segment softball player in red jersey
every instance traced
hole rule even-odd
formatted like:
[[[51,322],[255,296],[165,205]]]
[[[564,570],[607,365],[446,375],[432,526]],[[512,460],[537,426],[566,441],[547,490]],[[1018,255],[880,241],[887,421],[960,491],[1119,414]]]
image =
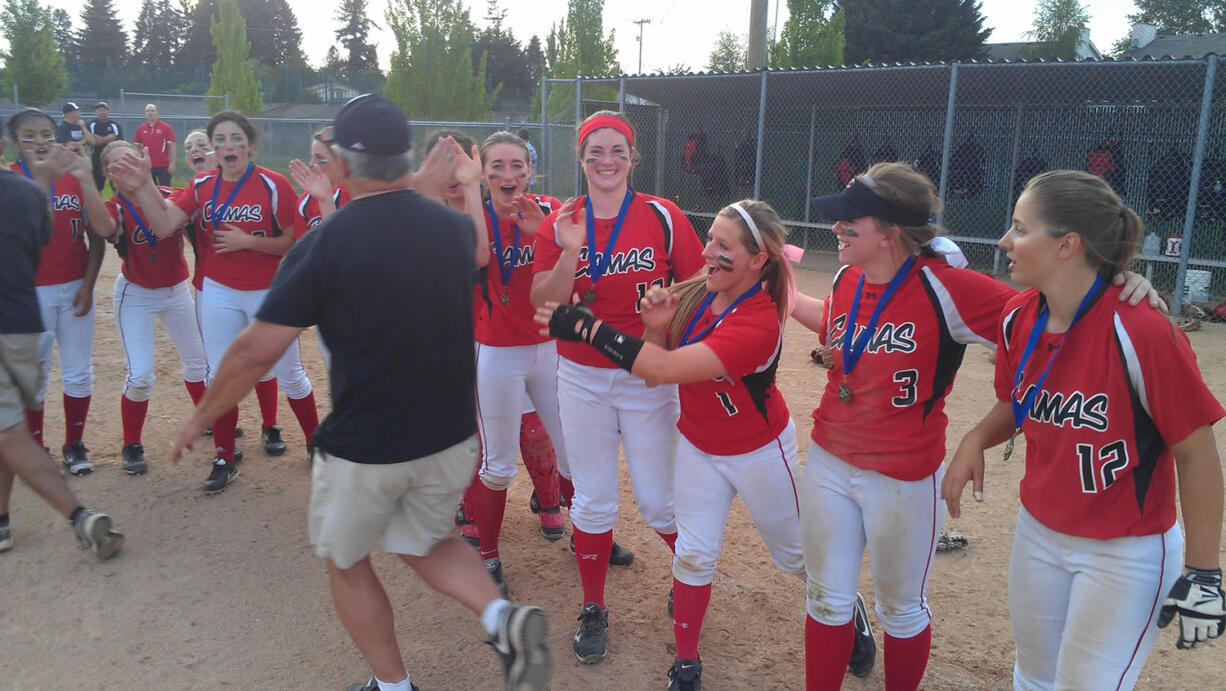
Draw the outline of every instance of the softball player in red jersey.
[[[618,508],[618,441],[621,437],[639,513],[672,549],[677,536],[673,492],[673,458],[677,440],[678,399],[675,385],[651,386],[617,367],[586,343],[559,343],[558,396],[568,457],[575,492],[570,512],[585,599],[573,647],[580,662],[596,663],[605,657],[608,619],[604,591]],[[673,202],[632,191],[627,182],[636,154],[632,125],[619,114],[603,110],[586,119],[579,127],[578,148],[589,190],[588,195],[569,202],[545,220],[536,238],[532,302],[539,307],[548,302],[568,303],[576,293],[595,315],[623,333],[641,337],[644,328],[638,312],[640,299],[653,287],[666,287],[676,280],[689,278],[705,268],[702,247],[691,224]]]
[[[115,320],[128,368],[121,400],[121,416],[124,440],[122,455],[123,470],[130,474],[144,474],[147,469],[141,438],[151,392],[156,379],[154,368],[154,326],[159,318],[178,351],[183,365],[184,384],[194,404],[203,396],[207,367],[202,340],[195,318],[195,305],[189,288],[188,269],[184,255],[184,236],[192,231],[190,226],[168,238],[158,239],[134,204],[121,193],[117,193],[107,204],[111,222],[96,225],[99,236],[111,238],[123,260],[121,273],[116,279],[114,289]],[[108,145],[101,156],[105,168],[127,151],[137,153],[133,144],[120,140]],[[162,195],[170,195],[171,189],[161,188]]]
[[[1026,440],[1025,469],[1020,488],[1021,503],[1009,573],[1010,620],[1017,648],[1013,682],[1016,689],[1115,689],[1133,687],[1161,626],[1181,615],[1180,649],[1219,635],[1226,624],[1219,560],[1223,506],[1223,476],[1211,426],[1226,413],[1203,382],[1187,337],[1153,309],[1119,309],[1116,289],[1103,279],[1129,264],[1143,236],[1142,222],[1100,178],[1077,171],[1052,171],[1032,179],[1016,204],[1012,226],[998,244],[1009,255],[1011,278],[1031,289],[1009,300],[1002,317],[995,381],[998,403],[960,445],[941,488],[955,517],[963,487],[973,478],[976,499],[983,497],[984,449],[1008,440],[1006,460],[1019,430]],[[1176,475],[1188,538],[1186,547],[1176,519]]]
[[[93,292],[105,251],[105,244],[97,237],[86,238],[90,219],[106,219],[107,212],[93,182],[89,159],[82,156],[80,142],[64,144],[80,156],[84,163],[58,179],[51,191],[55,231],[49,243],[43,248],[36,278],[36,287],[45,330],[40,341],[39,355],[45,375],[51,373],[53,348],[58,344],[62,379],[66,434],[62,449],[64,466],[74,475],[86,475],[93,469],[82,439],[91,400],[93,379],[92,351],[95,323]],[[55,139],[55,127],[51,117],[36,109],[26,109],[12,116],[7,123],[8,134],[17,144],[21,159],[10,167],[30,178],[25,161],[45,159]],[[43,410],[42,406],[36,411],[27,411],[27,423],[36,441],[43,446]],[[45,400],[47,382],[44,375],[44,384],[37,397],[40,404]]]
[[[279,257],[293,244],[294,190],[285,176],[258,166],[248,160],[258,133],[244,115],[235,111],[221,111],[210,120],[207,130],[221,167],[216,172],[199,175],[165,207],[147,176],[148,161],[127,155],[112,166],[112,183],[116,182],[115,168],[123,170],[120,183],[125,194],[133,195],[158,237],[169,237],[199,210],[211,234],[208,242],[197,243],[204,249],[205,279],[201,312],[205,350],[210,363],[218,363],[232,340],[252,321],[279,265]],[[304,431],[309,456],[318,419],[310,381],[302,367],[298,348],[295,342],[272,369]],[[234,431],[238,415],[236,408],[219,419],[213,427],[217,456],[204,488],[206,493],[219,492],[237,475],[234,460]]]
[[[808,689],[839,688],[853,642],[852,616],[862,556],[867,546],[875,591],[875,609],[885,631],[885,684],[888,689],[917,689],[928,661],[931,632],[926,587],[945,512],[940,494],[947,419],[942,409],[968,342],[994,347],[1002,307],[1017,291],[977,272],[952,267],[929,246],[938,228],[928,221],[940,204],[931,181],[904,163],[881,163],[857,178],[839,195],[814,200],[822,216],[834,220],[842,268],[825,303],[801,295],[792,316],[815,332],[825,331],[834,361],[820,405],[814,412],[812,441],[799,487],[808,579],[808,615],[806,630],[806,676]],[[1147,282],[1124,294],[1149,291]],[[828,526],[851,527],[832,532]]]

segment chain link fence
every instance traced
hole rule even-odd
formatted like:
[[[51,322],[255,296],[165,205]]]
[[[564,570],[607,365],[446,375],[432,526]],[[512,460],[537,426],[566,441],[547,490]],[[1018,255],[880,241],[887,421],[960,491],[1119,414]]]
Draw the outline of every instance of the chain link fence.
[[[875,161],[908,161],[936,182],[945,205],[940,220],[977,269],[1000,271],[1002,257],[994,244],[1008,226],[1014,201],[1031,176],[1050,169],[1086,170],[1103,177],[1146,222],[1146,239],[1134,268],[1174,295],[1177,310],[1185,300],[1204,304],[1226,292],[1226,76],[1218,73],[1216,56],[1207,59],[1130,62],[977,63],[545,81],[542,113],[549,155],[541,159],[546,191],[560,198],[583,192],[573,133],[575,123],[601,107],[625,111],[636,128],[640,161],[631,178],[635,188],[674,200],[692,219],[702,235],[721,206],[746,196],[769,200],[789,223],[789,242],[820,250],[834,250],[830,225],[813,217],[811,198],[836,192]]]

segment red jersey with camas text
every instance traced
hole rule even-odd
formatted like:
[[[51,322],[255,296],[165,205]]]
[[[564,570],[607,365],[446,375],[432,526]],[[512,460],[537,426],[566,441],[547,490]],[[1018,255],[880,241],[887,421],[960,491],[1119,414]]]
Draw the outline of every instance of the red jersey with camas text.
[[[309,230],[322,223],[323,219],[321,213],[319,202],[309,194],[304,194],[298,199],[297,208],[297,222],[295,226],[295,240],[301,237]],[[347,189],[342,185],[338,185],[333,189],[332,198],[334,205],[338,209],[350,200]]]
[[[494,229],[494,222],[486,206],[485,216],[490,235],[490,260],[485,270],[485,285],[478,288],[485,290],[478,301],[482,303],[479,307],[488,311],[481,323],[477,325],[476,340],[484,345],[497,346],[531,345],[548,341],[550,337],[540,335],[541,327],[534,321],[535,309],[531,304],[530,295],[533,278],[534,246],[533,237],[521,232],[518,252],[515,248],[517,217],[513,215],[498,216],[498,230]],[[536,201],[546,216],[561,207],[561,202],[549,196],[528,194],[528,198]],[[501,264],[512,266],[508,283],[504,286],[493,232],[498,232],[502,243]],[[503,305],[502,296],[505,292],[508,302]]]
[[[813,413],[812,439],[831,454],[856,467],[877,472],[904,481],[916,481],[935,473],[945,456],[947,419],[943,407],[968,344],[975,343],[994,348],[1002,307],[1017,291],[978,272],[951,267],[941,258],[919,257],[883,310],[875,330],[850,374],[844,372],[843,337],[862,269],[847,265],[836,274],[833,291],[826,301],[827,341],[835,362],[818,408]],[[856,319],[856,337],[864,330],[887,285],[865,282]],[[852,393],[849,402],[841,401],[838,391],[844,384]]]
[[[205,225],[201,211],[197,209],[191,216],[183,232],[192,248],[194,255],[192,274],[192,284],[196,291],[202,290],[204,277],[203,266],[203,257],[204,251],[201,247],[201,242],[207,242],[209,235],[209,229]],[[173,190],[169,199],[173,205],[178,206],[178,198],[185,194],[194,194],[194,191],[190,185],[183,188]]]
[[[222,180],[219,170],[199,175],[171,202],[190,218],[198,211],[201,215],[200,222],[205,232],[197,241],[197,248],[203,253],[202,262],[206,277],[237,290],[267,289],[271,284],[282,257],[251,250],[221,253],[214,251],[211,235],[215,231],[213,209],[214,185],[221,184],[216,196],[218,206],[224,206],[236,183]],[[296,216],[294,191],[286,176],[256,165],[253,171],[219,219],[216,230],[226,230],[227,223],[244,232],[263,237],[275,237],[293,228]]]
[[[54,184],[54,197],[52,201],[54,232],[49,242],[43,247],[35,280],[35,286],[55,285],[80,279],[85,276],[88,260],[88,248],[86,244],[86,229],[81,186],[79,180],[71,174],[64,174]],[[24,175],[20,163],[15,163],[10,166],[12,170]]]
[[[681,414],[677,425],[682,435],[699,450],[714,455],[736,455],[750,452],[774,441],[786,427],[790,419],[785,401],[774,385],[782,342],[782,332],[776,304],[766,293],[761,291],[733,309],[698,342],[710,347],[723,365],[727,375],[714,379],[679,385]],[[720,316],[708,307],[699,318],[692,332],[697,335]]]
[[[665,286],[692,276],[706,264],[701,255],[702,247],[690,222],[672,201],[632,191],[633,197],[607,268],[601,278],[593,285],[589,275],[589,248],[586,243],[580,251],[572,290],[582,296],[590,287],[594,289],[597,298],[588,306],[596,316],[622,332],[641,338],[644,330],[639,314],[639,301],[651,286]],[[535,244],[534,272],[548,271],[556,265],[562,250],[555,237],[556,210],[542,222]],[[588,344],[558,341],[559,355],[580,364],[603,368],[617,367]],[[596,252],[602,256],[605,251],[616,218],[599,219],[595,220]],[[578,197],[576,207],[582,209],[587,197]]]
[[[155,289],[175,286],[188,278],[188,269],[184,256],[184,232],[190,232],[191,224],[168,238],[154,238],[153,243],[149,239],[154,234],[146,224],[145,232],[141,230],[132,212],[140,213],[139,207],[134,203],[122,204],[121,195],[117,194],[105,204],[117,226],[115,245],[123,260],[122,274],[130,282],[145,288]],[[169,188],[159,187],[159,191],[166,197],[173,193]],[[140,219],[147,224],[143,212]]]
[[[1025,469],[1020,488],[1021,503],[1037,520],[1054,531],[1080,537],[1104,539],[1164,533],[1176,520],[1174,461],[1169,446],[1182,441],[1198,428],[1213,424],[1226,413],[1204,383],[1186,335],[1174,328],[1166,317],[1146,305],[1130,307],[1119,302],[1120,287],[1108,285],[1060,344],[1064,334],[1042,332],[1015,395],[1020,402],[1051,361],[1050,369],[1021,427],[1026,441]],[[996,396],[1002,401],[1010,400],[1015,374],[1043,301],[1039,291],[1031,289],[1010,300],[1003,313],[995,375]]]

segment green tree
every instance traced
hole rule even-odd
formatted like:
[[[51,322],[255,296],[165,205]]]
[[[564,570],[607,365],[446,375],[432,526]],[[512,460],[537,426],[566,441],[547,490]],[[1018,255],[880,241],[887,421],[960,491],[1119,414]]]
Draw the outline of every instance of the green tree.
[[[118,66],[125,63],[128,55],[126,33],[111,0],[87,0],[81,12],[82,27],[78,36],[78,59],[80,64],[87,67],[104,65],[108,63]]]
[[[53,31],[55,40],[66,66],[73,67],[77,62],[77,35],[73,29],[71,17],[65,9],[55,8],[52,12]]]
[[[189,4],[192,0],[181,0],[183,13],[186,18],[187,29],[183,43],[176,57],[176,64],[188,68],[194,68],[204,65],[210,65],[218,60],[212,37],[211,28],[219,13],[217,0],[196,0],[195,4]]]
[[[530,58],[510,30],[503,27],[506,12],[499,8],[497,0],[489,0],[486,18],[487,26],[476,37],[471,50],[474,71],[479,69],[482,59],[486,59],[486,79],[487,89],[500,85],[504,93],[508,91],[517,96],[529,96],[539,80],[533,80]]]
[[[747,47],[739,35],[728,31],[721,31],[709,56],[708,63],[708,69],[715,72],[733,72],[745,70]]]
[[[211,23],[211,30],[217,61],[213,64],[207,96],[229,96],[230,107],[248,114],[259,114],[263,107],[262,87],[256,76],[257,61],[250,58],[251,45],[247,38],[246,23],[237,6],[237,0],[218,0],[219,18]],[[222,98],[208,99],[210,113],[216,113],[224,107]]]
[[[461,0],[392,0],[385,15],[397,45],[392,55],[384,93],[388,98],[402,107],[411,117],[424,119],[477,120],[483,118],[497,96],[498,88],[487,90],[484,56],[475,70],[471,55],[476,30]]]
[[[620,71],[612,30],[605,36],[603,28],[603,0],[568,0],[567,17],[553,26],[546,40],[546,74],[552,78],[599,77],[617,75]],[[553,115],[574,114],[574,92],[564,89],[550,91],[548,110]],[[617,99],[617,89],[587,87],[584,91],[584,98],[609,101]],[[533,102],[533,112],[540,112],[539,88]]]
[[[1216,0],[1133,0],[1138,12],[1128,15],[1129,23],[1148,23],[1156,26],[1158,35],[1176,35],[1222,31],[1222,18],[1217,15],[1226,10],[1226,3]]]
[[[845,40],[844,59],[847,64],[914,62],[960,61],[986,58],[985,42],[992,30],[983,28],[984,19],[980,3],[974,0],[844,0],[842,7],[845,13]]]
[[[247,24],[248,33],[254,37],[251,57],[262,65],[273,67],[290,66],[296,67],[305,65],[301,46],[302,34],[299,28],[296,16],[286,0],[239,0],[238,7]]]
[[[345,59],[345,71],[342,77],[353,78],[361,71],[379,71],[376,47],[370,43],[370,30],[380,28],[367,15],[367,0],[344,0],[338,8],[334,17],[340,26],[334,33],[343,48],[342,55]]]
[[[1038,44],[1029,49],[1029,58],[1072,60],[1076,58],[1076,49],[1082,34],[1089,22],[1090,17],[1085,7],[1077,0],[1040,0],[1035,10],[1033,29],[1026,34]]]
[[[51,12],[34,0],[7,0],[0,16],[0,33],[8,43],[8,52],[0,52],[0,57],[4,62],[3,93],[10,94],[14,83],[18,89],[20,100],[30,104],[43,104],[53,99],[66,87],[68,78],[63,59],[57,48]]]
[[[784,24],[779,40],[771,49],[771,67],[813,67],[843,64],[845,43],[845,15],[843,10],[835,5],[834,0],[788,0],[789,18]]]
[[[131,55],[133,64],[137,66],[166,68],[173,64],[180,45],[179,29],[182,25],[183,19],[176,7],[172,6],[168,0],[144,0],[135,25]]]

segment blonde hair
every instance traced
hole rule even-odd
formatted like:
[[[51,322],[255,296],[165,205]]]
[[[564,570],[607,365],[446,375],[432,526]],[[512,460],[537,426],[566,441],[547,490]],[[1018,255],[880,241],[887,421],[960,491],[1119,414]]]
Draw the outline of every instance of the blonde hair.
[[[115,140],[106,144],[101,153],[101,160],[105,163],[109,154],[113,151],[121,149],[126,149],[131,151],[138,156],[142,154],[133,143],[125,140]]]
[[[744,218],[732,205],[723,208],[717,216],[734,220],[741,230],[740,241],[750,251],[766,252],[767,256],[760,279],[767,293],[775,303],[781,325],[787,316],[788,308],[788,292],[792,277],[790,264],[783,255],[783,247],[786,237],[786,228],[777,212],[766,202],[747,199],[734,203],[748,214],[757,228],[764,247],[760,247]],[[695,311],[706,295],[705,276],[698,276],[676,284],[669,289],[679,297],[678,310],[669,328],[669,342],[675,347],[679,345],[684,332]]]
[[[1035,214],[1047,226],[1049,235],[1059,237],[1076,232],[1082,240],[1087,262],[1101,275],[1110,277],[1125,270],[1138,250],[1144,233],[1143,222],[1135,212],[1128,208],[1104,180],[1087,172],[1070,170],[1057,170],[1043,173],[1031,179],[1023,191],[1033,205]]]

